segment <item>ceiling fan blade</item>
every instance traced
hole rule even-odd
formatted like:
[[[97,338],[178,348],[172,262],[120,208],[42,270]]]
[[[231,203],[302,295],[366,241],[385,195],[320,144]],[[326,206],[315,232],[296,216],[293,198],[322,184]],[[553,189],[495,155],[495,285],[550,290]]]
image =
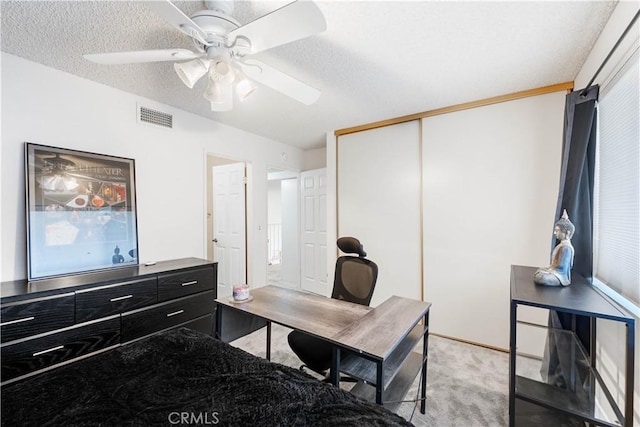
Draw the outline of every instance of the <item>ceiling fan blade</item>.
[[[154,11],[168,22],[184,33],[206,45],[212,44],[206,41],[207,33],[196,24],[169,0],[164,0],[160,1],[151,1],[145,2],[146,6]]]
[[[261,62],[251,59],[247,59],[240,63],[243,73],[248,77],[256,81],[296,100],[306,105],[310,105],[314,103],[319,99],[321,92],[318,90],[304,83]]]
[[[203,55],[186,49],[159,49],[157,50],[151,50],[124,52],[103,53],[95,54],[86,54],[82,56],[88,60],[97,63],[107,65],[140,63],[169,61],[176,61],[192,59]]]
[[[250,39],[251,47],[242,53],[252,54],[307,37],[326,30],[326,22],[322,13],[316,4],[310,1],[295,1],[232,31],[228,33],[229,43],[233,44],[238,37]]]

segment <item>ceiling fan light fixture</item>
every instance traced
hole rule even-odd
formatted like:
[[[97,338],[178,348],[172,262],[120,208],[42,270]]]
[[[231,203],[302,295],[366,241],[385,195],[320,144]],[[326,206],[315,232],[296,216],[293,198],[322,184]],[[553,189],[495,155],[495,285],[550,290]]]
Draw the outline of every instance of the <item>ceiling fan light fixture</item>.
[[[224,59],[216,58],[211,61],[211,65],[209,71],[209,76],[212,81],[219,83],[228,85],[234,82],[235,77],[235,73],[230,61]]]
[[[229,111],[233,109],[233,86],[229,85],[216,85],[220,89],[221,95],[221,102],[211,102],[210,104],[212,112],[220,112]]]
[[[209,101],[213,104],[218,104],[224,102],[224,98],[223,98],[221,89],[219,84],[214,81],[209,79],[207,87],[203,95],[205,99]]]
[[[178,76],[187,87],[192,88],[199,79],[206,74],[209,69],[209,61],[198,58],[184,63],[178,63],[174,64],[174,68]]]
[[[252,94],[257,88],[256,84],[245,77],[241,72],[237,71],[236,78],[236,92],[240,100],[244,100]]]

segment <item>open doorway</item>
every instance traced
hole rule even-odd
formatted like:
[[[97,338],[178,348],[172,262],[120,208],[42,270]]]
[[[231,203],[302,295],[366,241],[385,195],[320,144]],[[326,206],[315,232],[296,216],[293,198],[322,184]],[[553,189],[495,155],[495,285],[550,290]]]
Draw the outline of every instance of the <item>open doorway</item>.
[[[298,174],[295,172],[269,168],[268,175],[267,210],[268,214],[267,223],[267,243],[268,247],[267,254],[267,284],[291,288],[300,288],[299,213],[299,193]]]
[[[208,154],[207,159],[207,259],[218,263],[218,270],[217,293],[218,297],[230,296],[234,285],[247,283],[247,255],[246,174],[247,166],[244,162]]]

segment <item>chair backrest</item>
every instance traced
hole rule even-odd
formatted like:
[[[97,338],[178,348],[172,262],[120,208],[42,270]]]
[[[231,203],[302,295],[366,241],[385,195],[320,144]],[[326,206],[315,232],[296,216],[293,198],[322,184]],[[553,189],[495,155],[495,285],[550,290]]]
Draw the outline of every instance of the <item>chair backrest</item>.
[[[345,300],[351,302],[369,306],[374,291],[378,274],[378,267],[376,263],[365,258],[366,254],[360,241],[353,237],[342,237],[337,240],[337,244],[340,250],[347,254],[355,253],[359,256],[341,256],[337,259],[336,264],[332,298]]]

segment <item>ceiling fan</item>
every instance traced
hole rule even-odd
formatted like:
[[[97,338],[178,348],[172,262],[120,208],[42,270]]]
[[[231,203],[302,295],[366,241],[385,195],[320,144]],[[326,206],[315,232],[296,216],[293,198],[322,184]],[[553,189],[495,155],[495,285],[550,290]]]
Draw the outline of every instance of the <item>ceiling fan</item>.
[[[256,89],[255,81],[282,93],[306,105],[311,105],[320,97],[320,91],[259,61],[248,58],[253,54],[304,38],[326,30],[326,24],[323,14],[314,2],[301,0],[292,2],[245,25],[241,24],[231,16],[234,8],[234,0],[212,0],[204,1],[207,10],[201,10],[189,17],[168,0],[145,2],[146,6],[154,11],[179,30],[192,38],[196,51],[185,49],[166,49],[90,54],[82,55],[88,60],[105,65],[188,60],[174,65],[177,75],[187,87],[192,88],[199,79],[208,73],[208,84],[203,97],[211,103],[211,111],[227,111],[232,109],[234,89],[240,100],[244,99]]]

